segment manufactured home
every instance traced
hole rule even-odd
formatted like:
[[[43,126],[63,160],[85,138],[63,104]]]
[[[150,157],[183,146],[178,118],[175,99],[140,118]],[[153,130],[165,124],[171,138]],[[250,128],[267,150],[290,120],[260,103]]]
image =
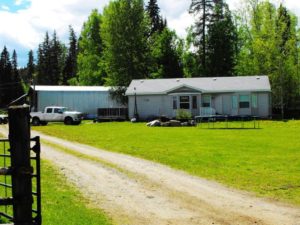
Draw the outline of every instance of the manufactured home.
[[[34,111],[42,111],[45,107],[54,105],[59,106],[63,106],[86,114],[87,118],[91,118],[92,119],[97,117],[98,112],[104,109],[107,111],[109,109],[119,109],[125,107],[110,97],[110,87],[96,86],[39,86],[39,85],[30,87],[34,90]]]
[[[133,80],[127,90],[128,102],[129,118],[133,118],[137,113],[140,119],[146,119],[161,116],[166,116],[170,118],[176,117],[176,112],[180,109],[189,111],[192,116],[221,115],[236,116],[250,116],[267,117],[271,116],[271,89],[269,80],[267,76],[240,76],[238,77],[213,77],[189,78],[167,79],[143,80]]]

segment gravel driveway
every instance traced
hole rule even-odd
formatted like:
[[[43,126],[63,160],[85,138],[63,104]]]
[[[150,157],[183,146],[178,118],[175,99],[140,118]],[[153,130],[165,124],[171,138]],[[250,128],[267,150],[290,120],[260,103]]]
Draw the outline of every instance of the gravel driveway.
[[[225,187],[217,183],[196,177],[187,174],[156,163],[122,154],[110,152],[38,133],[32,132],[33,136],[37,135],[41,136],[41,140],[75,151],[82,155],[66,153],[53,145],[42,144],[42,157],[56,164],[67,179],[78,187],[87,198],[108,213],[116,224],[151,224],[155,225],[166,224],[180,224],[184,225],[201,224],[226,224],[230,225],[239,224],[300,225],[300,208],[295,207],[254,197],[250,194]],[[5,127],[0,125],[0,133],[6,133]]]

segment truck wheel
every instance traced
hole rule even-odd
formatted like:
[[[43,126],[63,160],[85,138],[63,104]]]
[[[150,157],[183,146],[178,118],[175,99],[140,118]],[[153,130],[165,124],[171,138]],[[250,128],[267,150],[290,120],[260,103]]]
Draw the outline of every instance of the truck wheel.
[[[73,123],[73,119],[70,117],[66,117],[64,121],[64,124],[67,125],[72,125]]]
[[[81,122],[81,121],[77,121],[72,123],[75,125],[79,125]]]
[[[40,119],[38,117],[34,117],[32,120],[32,125],[35,126],[39,126],[40,124]]]
[[[40,124],[44,126],[48,124],[48,122],[44,121],[40,121]]]

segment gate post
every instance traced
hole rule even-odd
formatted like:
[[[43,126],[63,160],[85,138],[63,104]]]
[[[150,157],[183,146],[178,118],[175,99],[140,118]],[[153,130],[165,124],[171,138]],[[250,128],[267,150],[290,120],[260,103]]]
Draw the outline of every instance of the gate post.
[[[30,119],[29,106],[25,105],[20,106],[10,106],[8,110],[9,120],[9,138],[11,155],[12,179],[12,183],[13,209],[14,225],[32,225],[32,205],[33,201],[32,196],[32,185],[31,180],[32,170],[33,170],[30,164]]]

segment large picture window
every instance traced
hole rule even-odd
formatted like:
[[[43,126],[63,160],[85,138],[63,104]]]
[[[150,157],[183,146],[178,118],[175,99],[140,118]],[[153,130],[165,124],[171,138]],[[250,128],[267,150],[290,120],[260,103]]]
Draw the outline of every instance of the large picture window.
[[[249,95],[240,95],[239,98],[239,108],[249,108],[250,106],[250,100]]]
[[[190,100],[189,96],[180,96],[180,109],[190,109]]]
[[[202,98],[202,107],[210,107],[211,105],[211,96],[207,95],[204,95]]]

